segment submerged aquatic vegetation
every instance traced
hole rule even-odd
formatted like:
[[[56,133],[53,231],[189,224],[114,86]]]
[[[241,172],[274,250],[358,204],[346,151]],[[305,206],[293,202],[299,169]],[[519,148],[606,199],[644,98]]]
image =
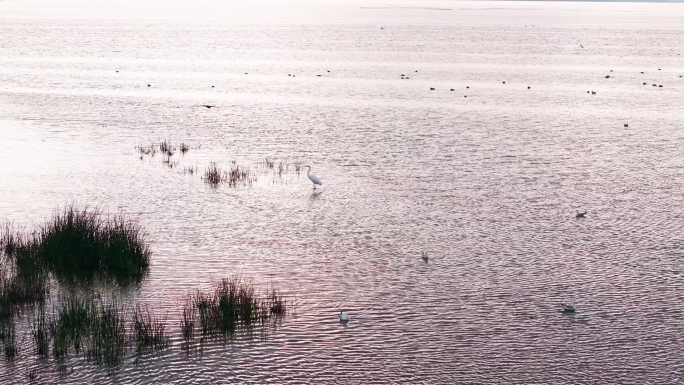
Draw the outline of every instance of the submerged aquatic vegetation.
[[[120,282],[139,281],[146,273],[149,265],[150,251],[144,240],[141,227],[121,217],[104,218],[98,210],[78,209],[73,206],[69,206],[46,222],[38,232],[24,238],[20,235],[11,236],[3,235],[3,247],[15,261],[19,276],[38,276],[42,273],[50,272],[61,278],[68,280],[88,280],[97,275],[110,277]]]

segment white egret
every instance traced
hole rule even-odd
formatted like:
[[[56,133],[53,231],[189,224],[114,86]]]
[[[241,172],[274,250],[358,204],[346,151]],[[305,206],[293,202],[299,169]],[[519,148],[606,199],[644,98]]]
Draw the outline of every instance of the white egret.
[[[345,324],[349,322],[350,319],[348,313],[345,311],[340,311],[339,315],[339,319],[341,323]]]
[[[313,175],[310,173],[311,169],[311,166],[307,165],[303,167],[306,167],[307,169],[307,176],[313,184],[313,188],[316,189],[317,187],[322,185],[322,183],[321,179],[317,176]]]

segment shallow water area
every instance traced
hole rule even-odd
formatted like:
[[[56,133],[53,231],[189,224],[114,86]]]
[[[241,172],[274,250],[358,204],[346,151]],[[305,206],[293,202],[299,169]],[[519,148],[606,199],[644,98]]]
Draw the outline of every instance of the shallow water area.
[[[684,384],[684,310],[682,306],[684,242],[684,96],[684,5],[636,3],[398,1],[394,2],[261,2],[252,6],[198,2],[62,2],[3,0],[0,11],[0,219],[30,230],[69,202],[125,214],[143,226],[153,254],[149,275],[140,288],[122,292],[124,301],[150,304],[168,321],[172,347],[160,354],[129,354],[119,369],[105,370],[75,357],[61,373],[52,362],[36,359],[29,336],[19,340],[17,359],[0,362],[1,383],[49,383],[80,384],[287,383],[640,384]],[[295,309],[276,327],[254,335],[244,333],[226,341],[212,340],[189,352],[181,348],[179,303],[189,294],[237,273],[260,287],[276,286],[293,299]],[[201,177],[212,162],[228,170],[236,164],[250,171],[250,183],[211,187]],[[190,146],[186,154],[142,156],[137,148],[166,140]],[[303,165],[324,181],[321,189],[314,192]],[[340,309],[347,310],[352,320],[345,326],[337,321]],[[561,302],[575,305],[576,314],[563,314]],[[587,210],[587,218],[575,219],[576,212]]]

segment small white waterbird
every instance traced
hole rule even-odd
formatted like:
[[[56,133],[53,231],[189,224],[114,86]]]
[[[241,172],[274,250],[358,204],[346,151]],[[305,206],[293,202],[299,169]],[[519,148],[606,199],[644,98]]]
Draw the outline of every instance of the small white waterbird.
[[[306,167],[307,169],[307,176],[313,184],[313,188],[316,189],[318,185],[319,186],[322,186],[322,182],[320,178],[318,176],[310,174],[311,168],[311,166],[307,165],[303,167]]]

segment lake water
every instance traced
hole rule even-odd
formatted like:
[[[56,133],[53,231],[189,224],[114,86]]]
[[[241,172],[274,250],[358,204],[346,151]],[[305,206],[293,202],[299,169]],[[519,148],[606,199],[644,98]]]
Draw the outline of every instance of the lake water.
[[[0,10],[0,219],[31,230],[62,206],[72,202],[130,216],[144,226],[153,252],[150,277],[126,299],[149,304],[168,319],[175,344],[163,354],[130,357],[113,373],[73,358],[65,375],[34,356],[29,337],[21,338],[17,360],[0,364],[0,383],[26,383],[28,371],[35,370],[37,383],[183,384],[187,383],[663,384],[684,384],[684,23],[684,4],[391,1],[265,2],[233,5],[210,2],[63,2],[2,0]],[[265,338],[236,337],[231,343],[209,343],[201,353],[188,354],[179,348],[179,304],[188,294],[236,273],[262,287],[274,285],[293,298],[295,310]],[[257,178],[251,185],[213,188],[182,169],[195,166],[200,174],[212,162],[227,169],[235,161]],[[136,147],[165,139],[191,147],[172,169],[159,156],[140,159]],[[296,165],[311,165],[324,184],[318,193]],[[345,328],[336,319],[340,309],[347,309],[352,319]],[[563,301],[578,308],[574,316],[560,313]],[[586,210],[587,218],[575,219],[575,212]]]

